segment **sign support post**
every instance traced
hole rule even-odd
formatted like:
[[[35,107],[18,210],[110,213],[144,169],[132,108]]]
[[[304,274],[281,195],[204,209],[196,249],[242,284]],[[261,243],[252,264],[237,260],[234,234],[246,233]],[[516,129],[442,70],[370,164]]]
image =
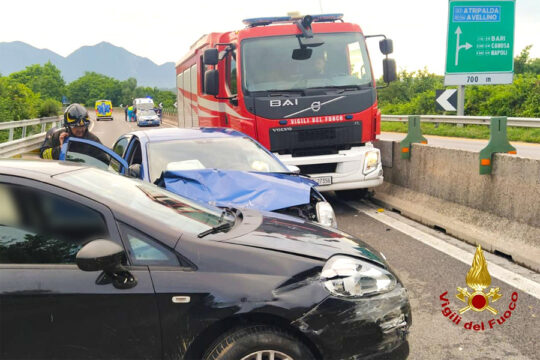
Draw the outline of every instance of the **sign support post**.
[[[464,106],[465,90],[465,86],[463,85],[459,85],[457,89],[457,116],[464,116]]]

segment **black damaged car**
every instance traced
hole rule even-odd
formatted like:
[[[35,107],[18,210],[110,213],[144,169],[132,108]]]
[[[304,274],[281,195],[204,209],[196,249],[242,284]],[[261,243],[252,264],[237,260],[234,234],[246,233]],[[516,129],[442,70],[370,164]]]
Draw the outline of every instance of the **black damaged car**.
[[[393,352],[404,348],[411,320],[410,307],[406,291],[381,254],[348,234],[285,215],[244,210],[212,208],[192,202],[153,185],[96,169],[62,163],[6,160],[0,163],[0,358],[107,359],[280,359],[346,359]]]

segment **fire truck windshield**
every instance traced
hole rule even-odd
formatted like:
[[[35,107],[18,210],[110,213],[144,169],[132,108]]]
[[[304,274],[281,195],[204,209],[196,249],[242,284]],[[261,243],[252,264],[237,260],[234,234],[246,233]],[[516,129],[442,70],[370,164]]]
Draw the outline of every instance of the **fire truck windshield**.
[[[318,40],[324,41],[324,45],[309,48],[312,52],[310,58],[299,60],[293,59],[292,54],[294,50],[299,48],[299,41],[295,35],[267,37],[261,38],[251,38],[243,40],[241,49],[243,88],[249,92],[282,91],[315,88],[356,88],[368,86],[372,86],[371,70],[363,36],[359,33],[329,33],[325,34],[315,34]]]

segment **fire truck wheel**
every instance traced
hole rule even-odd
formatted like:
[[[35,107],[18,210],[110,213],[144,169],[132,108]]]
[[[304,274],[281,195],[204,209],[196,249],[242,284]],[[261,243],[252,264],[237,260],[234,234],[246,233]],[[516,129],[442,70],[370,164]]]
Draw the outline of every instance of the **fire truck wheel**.
[[[369,193],[367,188],[363,188],[361,189],[343,190],[335,191],[336,195],[340,198],[346,200],[359,200],[367,197]]]
[[[257,325],[233,330],[227,333],[217,340],[210,348],[203,358],[206,360],[252,360],[263,358],[272,358],[276,360],[294,359],[295,360],[313,360],[314,358],[311,352],[304,343],[291,334],[278,328],[261,325]]]

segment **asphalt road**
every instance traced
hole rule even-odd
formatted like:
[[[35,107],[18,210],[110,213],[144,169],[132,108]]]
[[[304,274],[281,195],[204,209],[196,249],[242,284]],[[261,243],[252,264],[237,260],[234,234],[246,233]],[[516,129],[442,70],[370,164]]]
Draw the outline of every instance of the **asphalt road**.
[[[488,140],[474,139],[469,139],[428,135],[424,135],[428,140],[428,144],[439,147],[466,150],[478,152],[488,144]],[[511,142],[511,145],[517,149],[517,156],[529,158],[540,159],[540,144],[536,144],[520,142]],[[384,140],[400,141],[405,138],[406,134],[402,133],[386,132],[382,132],[378,137],[379,139]]]
[[[421,242],[411,235],[419,237],[423,234],[441,239],[446,245],[473,255],[475,248],[451,237],[416,223],[395,213],[381,212],[371,203],[342,202],[330,197],[337,214],[338,225],[341,230],[355,235],[384,254],[389,263],[408,289],[412,308],[413,325],[409,335],[410,352],[409,359],[540,359],[539,335],[540,331],[540,275],[516,265],[506,259],[484,252],[492,280],[491,286],[485,290],[486,294],[491,287],[499,287],[503,297],[490,305],[498,311],[499,315],[493,315],[487,311],[479,312],[468,311],[461,315],[462,319],[457,325],[442,314],[443,306],[439,296],[448,291],[446,298],[450,301],[448,307],[455,312],[467,305],[455,298],[457,287],[466,287],[466,275],[472,265],[456,259]],[[509,272],[504,280],[520,279],[524,281],[514,284],[520,287],[529,281],[536,285],[536,298],[494,276],[494,267],[501,267]],[[508,319],[501,325],[496,324],[493,329],[489,329],[488,320],[497,319],[508,310],[513,292],[517,292],[518,296],[515,308]],[[484,331],[465,330],[464,325],[472,321],[476,324],[484,323]],[[405,233],[387,224],[393,223],[400,228],[407,228]],[[382,216],[391,220],[384,223],[375,219]]]
[[[95,113],[89,111],[92,122],[90,129],[92,133],[99,137],[102,143],[111,148],[120,135],[133,131],[144,129],[148,128],[146,127],[138,127],[136,122],[126,122],[124,112],[115,109],[113,113],[114,121],[106,120],[96,121]],[[151,128],[171,127],[173,126],[162,122],[162,126],[157,127],[147,127]]]
[[[479,312],[468,311],[462,314],[460,321],[457,325],[443,315],[440,296],[446,292],[445,298],[449,300],[448,308],[455,312],[467,305],[456,299],[457,287],[467,287],[465,277],[471,266],[471,260],[461,260],[474,255],[475,248],[451,237],[413,222],[395,213],[378,212],[376,207],[368,201],[358,202],[354,201],[342,202],[330,194],[327,194],[336,211],[339,228],[358,237],[383,253],[408,290],[413,311],[413,323],[409,339],[410,349],[409,359],[540,359],[540,275],[516,265],[505,259],[485,252],[492,281],[486,292],[492,287],[500,287],[501,298],[489,304],[499,312],[495,316],[487,311]],[[121,134],[137,129],[136,123],[125,123],[123,113],[114,113],[115,120],[111,122],[102,121],[94,123],[92,131],[99,136],[105,145],[111,146]],[[508,313],[510,317],[501,325],[496,324],[490,329],[489,320],[503,317],[511,304],[514,291],[518,294],[515,309]],[[484,324],[484,331],[467,330],[464,326],[471,321],[475,324]],[[445,247],[443,252],[425,243],[440,241]]]

